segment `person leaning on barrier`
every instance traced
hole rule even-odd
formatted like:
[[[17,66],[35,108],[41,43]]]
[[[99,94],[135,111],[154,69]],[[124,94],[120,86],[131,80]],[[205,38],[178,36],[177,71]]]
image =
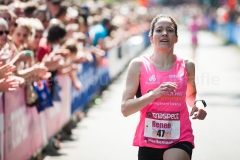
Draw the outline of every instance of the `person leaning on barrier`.
[[[35,18],[30,18],[29,20],[31,25],[35,32],[30,36],[32,36],[30,40],[29,40],[27,44],[29,49],[33,51],[34,53],[35,62],[39,62],[38,61],[37,57],[39,44],[41,39],[43,35],[44,29],[44,27],[42,23],[39,19]]]
[[[65,40],[66,32],[65,26],[62,23],[62,22],[56,19],[52,19],[50,22],[48,29],[47,37],[46,38],[44,37],[40,40],[38,54],[38,60],[41,61],[47,61],[52,58],[56,57],[56,55],[61,56],[59,57],[69,54],[69,51],[65,49],[61,49],[59,46],[63,44]],[[56,66],[55,64],[55,69],[54,66],[52,66],[50,67],[53,67],[51,70],[55,70],[60,66]]]
[[[49,71],[48,73],[48,68],[42,64],[35,64],[33,51],[31,51],[28,45],[28,43],[32,40],[32,36],[35,32],[34,28],[32,26],[29,22],[30,22],[30,18],[18,18],[17,21],[17,26],[13,33],[12,38],[11,49],[12,49],[14,53],[14,57],[12,58],[10,63],[15,64],[16,68],[15,74],[21,77],[30,82],[34,81],[36,79],[47,79],[50,75]]]
[[[157,15],[152,21],[149,36],[153,47],[153,51],[151,54],[142,56],[135,58],[130,62],[127,74],[126,83],[123,93],[121,109],[122,113],[126,117],[140,111],[140,120],[136,130],[133,145],[139,147],[138,156],[138,160],[190,160],[192,155],[192,150],[194,147],[194,138],[187,106],[188,105],[193,108],[190,114],[195,119],[204,120],[207,114],[204,108],[206,105],[205,101],[199,99],[195,84],[195,67],[194,63],[188,60],[184,60],[174,53],[174,46],[178,41],[177,26],[176,22],[171,16],[165,15]]]
[[[9,31],[9,30],[7,22],[2,18],[0,18],[0,92],[12,91],[16,90],[19,86],[20,85],[24,83],[24,79],[21,78],[14,75],[13,73],[16,67],[13,64],[9,63],[10,60],[12,56],[12,53],[9,47],[8,40],[7,35],[8,37]]]
[[[77,41],[74,39],[68,39],[63,45],[62,47],[69,50],[71,54],[66,57],[65,58],[65,62],[64,67],[60,70],[59,71],[60,74],[68,74],[70,78],[72,83],[76,90],[80,91],[82,87],[82,84],[80,80],[78,79],[77,74],[77,66],[76,62],[78,59],[78,52]]]

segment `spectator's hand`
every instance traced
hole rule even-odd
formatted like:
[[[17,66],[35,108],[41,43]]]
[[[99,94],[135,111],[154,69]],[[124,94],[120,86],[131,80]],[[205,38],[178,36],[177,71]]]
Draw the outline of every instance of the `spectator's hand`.
[[[6,74],[11,73],[15,70],[16,67],[14,65],[10,64],[8,64],[2,65],[2,62],[0,62],[0,79],[4,78]]]
[[[73,61],[74,61],[74,63],[80,64],[86,61],[86,56],[84,52],[85,51],[79,51]]]
[[[44,64],[45,63],[38,63],[33,65],[34,69],[34,71],[33,71],[35,76],[40,77],[38,76],[43,75],[47,73],[48,69]]]
[[[45,72],[47,73],[39,74],[38,76],[40,81],[41,80],[46,80],[50,78],[51,76],[51,72]]]
[[[73,83],[74,86],[77,91],[80,91],[82,88],[82,83],[80,81],[76,81],[78,82]]]
[[[26,62],[32,60],[33,56],[33,52],[29,50],[24,50],[22,51],[17,54],[18,60],[18,61],[22,61]]]
[[[30,80],[30,82],[34,81],[45,80],[49,78],[50,78],[51,74],[52,73],[48,72],[48,68],[45,66],[43,62],[42,63],[38,63],[33,65],[32,68],[33,66],[33,74],[31,74],[29,82]]]
[[[25,84],[25,79],[21,77],[13,75],[8,76],[13,79],[16,79],[18,81],[19,85],[19,87],[23,87]]]
[[[101,57],[105,56],[105,51],[101,49],[100,50],[100,46],[98,44],[97,47],[91,47],[91,52],[93,52],[96,56],[100,56]]]
[[[77,71],[78,70],[78,66],[76,64],[72,64],[71,67],[72,67],[72,71]]]
[[[15,78],[13,77],[15,76],[7,76],[4,78],[0,79],[0,90],[1,92],[14,91],[19,87],[19,81]]]
[[[0,59],[1,61],[5,61],[11,59],[13,55],[14,51],[10,49],[9,50],[9,45],[5,46],[7,47],[1,49],[0,52]]]
[[[57,50],[53,51],[55,55],[60,55],[64,57],[71,55],[70,54],[70,50],[62,48],[58,48],[60,49],[55,49]]]
[[[93,62],[94,60],[92,53],[88,50],[86,50],[78,52],[78,56],[82,56],[83,57],[83,61],[86,62]]]
[[[56,70],[62,66],[61,61],[63,57],[59,55],[55,55],[51,57],[50,56],[43,59],[45,60],[43,61],[45,64],[45,65],[48,69],[48,70],[52,71]]]
[[[74,59],[74,63],[80,64],[84,62],[85,60],[86,59],[82,56],[77,56],[75,60]]]

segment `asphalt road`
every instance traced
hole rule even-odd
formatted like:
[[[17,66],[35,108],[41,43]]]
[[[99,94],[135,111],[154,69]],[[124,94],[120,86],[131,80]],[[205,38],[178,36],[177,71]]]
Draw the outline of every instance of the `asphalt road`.
[[[209,32],[203,31],[199,33],[199,45],[195,59],[196,69],[196,80],[198,92],[201,98],[206,100],[207,104],[208,115],[205,121],[193,120],[192,124],[194,131],[196,147],[193,152],[193,160],[240,160],[240,84],[240,49],[232,45],[226,45],[223,40]],[[62,141],[62,148],[57,152],[60,154],[52,156],[48,155],[43,160],[137,160],[137,148],[132,146],[132,141],[139,118],[139,112],[126,118],[122,116],[120,109],[121,99],[123,88],[125,82],[126,72],[124,72],[114,83],[110,85],[108,89],[104,91],[101,97],[101,104],[93,106],[89,111],[86,118],[81,121],[73,131],[72,140]],[[176,46],[175,53],[185,58],[192,58],[192,54],[190,44],[190,36],[188,32],[182,29],[179,34],[179,41]],[[150,46],[143,54],[151,53],[152,48]]]

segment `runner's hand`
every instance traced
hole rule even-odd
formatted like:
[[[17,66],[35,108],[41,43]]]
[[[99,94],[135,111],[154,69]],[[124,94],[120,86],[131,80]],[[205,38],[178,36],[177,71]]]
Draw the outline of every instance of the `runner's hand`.
[[[195,119],[204,120],[207,114],[206,110],[203,108],[199,108],[195,106],[192,108],[191,114],[190,112],[190,116],[193,116],[192,120],[193,119]]]
[[[158,98],[164,94],[171,94],[175,92],[177,88],[177,84],[174,82],[163,82],[160,86],[153,90],[153,94],[156,95],[157,99]]]

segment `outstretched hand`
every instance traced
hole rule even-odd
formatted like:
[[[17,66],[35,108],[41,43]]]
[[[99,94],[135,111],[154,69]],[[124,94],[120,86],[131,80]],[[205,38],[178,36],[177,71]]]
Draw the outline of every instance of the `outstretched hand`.
[[[12,73],[15,69],[16,67],[14,65],[10,64],[1,65],[3,64],[1,62],[0,64],[0,79],[5,77],[6,74]]]
[[[0,92],[15,91],[19,86],[19,81],[13,77],[6,76],[5,78],[1,79],[0,80]]]

